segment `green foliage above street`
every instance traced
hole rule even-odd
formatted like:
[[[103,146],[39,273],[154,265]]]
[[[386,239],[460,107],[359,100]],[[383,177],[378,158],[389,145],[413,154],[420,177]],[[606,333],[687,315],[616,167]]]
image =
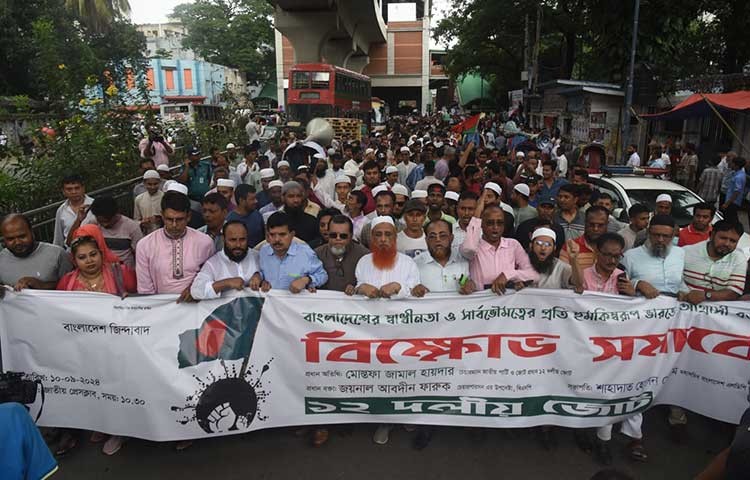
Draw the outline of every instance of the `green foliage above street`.
[[[23,94],[35,99],[48,101],[59,111],[65,110],[67,102],[76,100],[93,75],[103,86],[114,81],[120,88],[124,83],[126,67],[136,72],[143,70],[145,39],[131,23],[120,19],[117,13],[104,27],[101,23],[104,19],[93,20],[85,15],[79,18],[80,11],[66,8],[66,0],[6,0],[0,10],[0,53],[5,60],[0,65],[0,96]],[[127,4],[127,2],[119,1],[106,3]],[[87,4],[82,0],[75,4]],[[90,12],[84,8],[83,13]]]
[[[200,56],[211,62],[236,68],[244,72],[249,82],[263,82],[275,74],[274,37],[272,23],[273,7],[265,0],[199,0],[177,6],[172,16],[180,21],[188,29],[188,35],[183,40],[183,46],[193,50]]]
[[[529,64],[534,55],[537,14],[541,16],[539,50],[539,82],[560,78],[573,78],[624,84],[629,63],[634,1],[584,0],[452,0],[449,13],[432,32],[437,41],[451,45],[446,61],[448,71],[456,77],[469,72],[478,73],[493,81],[494,90],[501,93],[522,87],[521,72],[524,68],[525,22],[528,15]],[[741,72],[750,60],[750,39],[745,33],[750,25],[750,2],[739,0],[682,0],[678,2],[655,0],[641,0],[640,12],[637,64],[654,78],[660,91],[667,92],[672,89],[676,80],[709,74]]]

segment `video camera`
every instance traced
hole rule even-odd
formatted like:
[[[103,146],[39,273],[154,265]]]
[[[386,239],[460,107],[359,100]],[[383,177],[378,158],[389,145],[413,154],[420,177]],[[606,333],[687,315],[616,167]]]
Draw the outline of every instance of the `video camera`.
[[[27,379],[25,373],[15,372],[0,373],[0,404],[3,403],[13,402],[28,405],[32,404],[36,401],[36,397],[38,388],[42,383],[38,380],[33,380]]]

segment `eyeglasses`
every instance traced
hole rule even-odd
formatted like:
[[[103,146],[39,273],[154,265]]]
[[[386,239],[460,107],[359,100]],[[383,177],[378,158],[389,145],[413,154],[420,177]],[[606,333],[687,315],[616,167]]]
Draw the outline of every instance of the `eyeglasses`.
[[[534,243],[539,246],[546,247],[553,247],[554,245],[554,243],[546,241],[539,240],[535,240]]]
[[[341,233],[329,232],[328,235],[329,239],[340,239],[345,240],[349,238],[349,234],[347,233]]]

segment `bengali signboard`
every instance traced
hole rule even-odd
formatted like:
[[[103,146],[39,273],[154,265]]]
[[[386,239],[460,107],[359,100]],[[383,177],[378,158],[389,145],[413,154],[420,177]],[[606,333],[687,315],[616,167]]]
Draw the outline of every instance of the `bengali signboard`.
[[[750,309],[744,301],[691,306],[666,297],[649,300],[602,295],[530,289],[500,297],[485,292],[467,296],[435,294],[422,299],[366,300],[333,292],[248,294],[193,304],[176,304],[170,295],[122,299],[100,294],[61,292],[27,292],[7,295],[0,305],[0,342],[5,370],[22,371],[41,379],[47,396],[40,425],[82,428],[154,440],[172,440],[230,434],[278,426],[371,422],[498,427],[522,427],[539,425],[602,426],[661,403],[676,405],[726,422],[737,422],[747,403],[750,350]]]

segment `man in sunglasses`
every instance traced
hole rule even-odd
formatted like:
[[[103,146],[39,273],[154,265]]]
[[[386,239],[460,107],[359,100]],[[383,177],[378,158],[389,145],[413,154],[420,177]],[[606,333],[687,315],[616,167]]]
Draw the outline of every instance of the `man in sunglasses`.
[[[328,241],[314,250],[322,262],[324,268],[328,274],[328,281],[319,288],[323,290],[331,290],[345,292],[350,295],[354,293],[354,288],[356,284],[355,269],[360,258],[369,253],[368,249],[357,243],[353,242],[353,228],[352,221],[344,215],[334,215],[328,225]]]

